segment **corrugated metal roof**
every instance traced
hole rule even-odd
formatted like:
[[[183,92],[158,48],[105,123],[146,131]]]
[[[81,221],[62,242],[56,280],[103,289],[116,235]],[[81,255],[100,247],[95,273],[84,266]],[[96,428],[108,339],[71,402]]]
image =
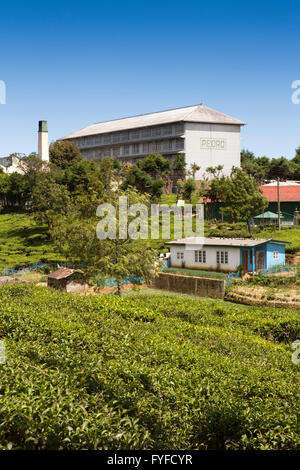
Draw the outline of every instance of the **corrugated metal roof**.
[[[299,210],[300,208],[300,185],[288,186],[281,186],[280,184],[280,201],[283,202],[299,202]],[[262,191],[264,196],[266,196],[269,202],[277,202],[278,198],[277,191],[277,185],[275,186],[270,186],[269,186],[264,185],[259,187]]]
[[[239,120],[202,105],[195,105],[191,106],[152,113],[119,119],[97,123],[86,127],[61,138],[62,139],[69,139],[84,136],[113,132],[130,129],[177,122],[194,122],[224,124],[244,125],[246,123]]]
[[[233,238],[203,237],[187,237],[189,238],[184,238],[173,241],[166,243],[169,245],[196,245],[219,246],[246,247],[254,247],[266,243],[270,241],[277,243],[289,244],[289,242],[282,241],[269,239],[243,239]]]
[[[62,267],[55,271],[53,272],[48,275],[48,278],[57,279],[64,279],[70,276],[75,273],[78,273],[83,274],[83,271],[79,270],[72,269],[64,267]]]

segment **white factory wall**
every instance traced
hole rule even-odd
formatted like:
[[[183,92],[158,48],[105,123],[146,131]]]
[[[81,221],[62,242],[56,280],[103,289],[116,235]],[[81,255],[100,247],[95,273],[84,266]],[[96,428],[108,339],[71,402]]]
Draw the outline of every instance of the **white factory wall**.
[[[219,267],[217,266],[216,253],[218,251],[228,251],[228,264],[220,264],[219,266],[220,270],[230,272],[235,271],[240,264],[240,247],[227,247],[205,246],[194,247],[174,246],[170,246],[171,260],[171,267],[182,267],[182,262],[186,263],[185,264],[185,268],[196,269],[211,270],[215,270]],[[195,262],[195,250],[206,250],[206,262],[204,263]],[[184,258],[177,260],[177,252],[184,252]]]
[[[200,171],[196,173],[196,178],[200,179],[205,171],[207,167],[222,165],[224,166],[224,174],[229,175],[233,166],[240,167],[240,125],[211,124],[197,123],[185,123],[185,150],[187,166],[189,168],[191,164],[195,162],[201,167]],[[217,149],[208,147],[217,145],[221,147]]]

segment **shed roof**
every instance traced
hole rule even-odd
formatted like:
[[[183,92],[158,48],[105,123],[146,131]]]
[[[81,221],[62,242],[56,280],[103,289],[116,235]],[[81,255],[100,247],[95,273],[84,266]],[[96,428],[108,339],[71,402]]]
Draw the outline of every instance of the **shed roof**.
[[[57,270],[53,272],[48,275],[48,278],[60,280],[60,279],[64,279],[70,276],[75,273],[78,273],[83,274],[83,271],[77,269],[72,269],[64,267],[62,267]]]
[[[253,247],[269,242],[277,243],[282,244],[290,244],[290,242],[276,240],[270,239],[242,239],[236,238],[202,237],[187,237],[189,238],[184,238],[173,241],[166,243],[169,245],[198,245],[217,246],[240,247]]]
[[[254,217],[256,219],[276,219],[276,220],[278,219],[278,215],[277,214],[270,211],[267,211]],[[282,218],[282,214],[280,217]]]
[[[177,122],[193,122],[223,124],[245,125],[245,122],[239,120],[219,112],[203,105],[194,105],[191,106],[173,109],[130,117],[96,123],[74,132],[61,138],[61,140],[74,138],[84,136],[113,132],[130,129]]]

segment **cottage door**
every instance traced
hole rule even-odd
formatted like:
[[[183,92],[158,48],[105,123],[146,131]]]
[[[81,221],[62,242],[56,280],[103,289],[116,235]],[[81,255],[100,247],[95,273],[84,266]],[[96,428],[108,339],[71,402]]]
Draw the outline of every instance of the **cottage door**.
[[[259,269],[264,269],[265,267],[264,251],[257,251],[256,254],[256,268]]]
[[[242,261],[243,267],[245,272],[248,271],[248,251],[244,250],[242,253]]]

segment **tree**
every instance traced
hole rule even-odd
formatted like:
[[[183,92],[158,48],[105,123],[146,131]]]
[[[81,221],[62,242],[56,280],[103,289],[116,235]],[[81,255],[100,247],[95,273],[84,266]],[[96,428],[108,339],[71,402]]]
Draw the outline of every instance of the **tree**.
[[[239,168],[233,168],[230,177],[221,176],[221,178],[215,179],[211,182],[211,187],[208,192],[208,196],[212,199],[222,202],[222,207],[220,210],[225,218],[228,218],[231,222],[244,221],[247,223],[249,233],[252,237],[252,233],[250,219],[259,213],[263,212],[268,205],[268,201],[259,188],[257,181],[243,170]]]
[[[253,152],[243,149],[241,153],[241,168],[245,171],[251,176],[255,178],[259,183],[263,183],[266,178],[269,171],[270,163],[269,159],[266,157],[262,157],[256,158]]]
[[[186,166],[187,164],[185,158],[185,153],[181,152],[177,154],[175,159],[172,164],[172,171],[174,179],[179,180],[184,180],[186,176]]]
[[[82,157],[80,152],[76,144],[72,142],[65,140],[57,141],[50,144],[49,151],[50,162],[63,169],[64,169],[76,162],[80,161]]]
[[[183,198],[192,202],[191,200],[193,192],[196,190],[196,184],[194,179],[190,178],[189,178],[183,183],[182,190]]]
[[[196,176],[197,171],[199,171],[201,167],[194,162],[195,163],[192,163],[190,168],[191,174],[193,179],[195,179],[195,174]]]
[[[142,193],[148,193],[151,197],[152,200],[158,200],[162,195],[164,186],[170,172],[170,162],[159,154],[152,154],[147,157],[138,161],[128,169],[121,187],[125,191],[129,186],[137,188]]]
[[[37,180],[32,190],[30,201],[30,208],[34,215],[35,220],[39,223],[47,223],[51,236],[54,225],[55,218],[60,215],[66,215],[68,211],[68,207],[70,202],[70,196],[65,186],[56,183],[49,173],[42,173]]]
[[[117,224],[117,229],[114,238],[98,238],[96,232],[97,224],[99,220],[96,216],[97,203],[105,202],[94,199],[90,204],[85,213],[80,210],[78,204],[73,204],[67,214],[60,216],[56,221],[54,230],[56,246],[72,264],[85,269],[87,276],[107,276],[117,280],[118,296],[122,296],[122,281],[127,277],[133,276],[141,278],[147,281],[156,274],[158,267],[157,252],[151,246],[148,240],[133,239],[129,237],[122,238],[118,229],[120,217],[119,198],[123,196],[127,197],[129,205],[140,204],[149,205],[149,196],[139,194],[137,190],[130,188],[124,191],[120,190],[106,192],[106,202],[111,204],[111,207],[115,214],[115,220]],[[105,227],[106,223],[114,222],[114,218],[105,220],[106,215],[100,222]],[[134,221],[134,217],[130,216],[128,222]]]
[[[273,158],[270,163],[270,168],[267,176],[268,176],[269,179],[279,179],[283,181],[284,181],[292,177],[293,173],[293,169],[290,161],[283,157],[281,157],[277,159]]]

